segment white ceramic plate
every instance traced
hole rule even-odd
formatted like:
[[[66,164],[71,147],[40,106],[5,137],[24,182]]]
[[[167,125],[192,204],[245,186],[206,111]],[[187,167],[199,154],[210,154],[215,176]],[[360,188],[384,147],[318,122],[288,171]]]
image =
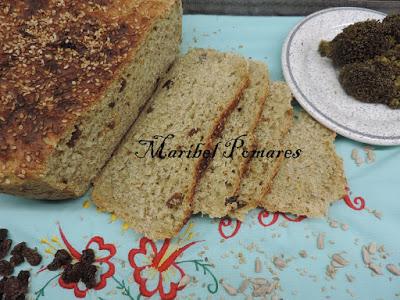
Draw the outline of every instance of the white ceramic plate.
[[[356,100],[345,93],[338,80],[338,72],[333,66],[329,59],[321,57],[318,51],[318,47],[321,40],[331,40],[347,26],[356,22],[371,19],[383,19],[386,15],[376,11],[360,8],[342,7],[328,9],[317,12],[304,19],[292,30],[284,44],[282,54],[282,65],[284,76],[300,105],[318,121],[332,130],[348,138],[365,143],[377,145],[400,145],[400,109],[393,110],[382,104],[368,104]]]

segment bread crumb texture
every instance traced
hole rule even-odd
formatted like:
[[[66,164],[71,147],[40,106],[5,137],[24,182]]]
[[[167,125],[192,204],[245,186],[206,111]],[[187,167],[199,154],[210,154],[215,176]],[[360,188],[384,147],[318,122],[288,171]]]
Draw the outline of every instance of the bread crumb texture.
[[[225,120],[237,105],[241,96],[249,81],[248,62],[240,56],[204,49],[194,49],[179,59],[161,82],[158,89],[116,153],[95,182],[92,196],[95,203],[106,210],[114,212],[134,229],[152,239],[170,238],[176,235],[191,216],[193,198],[196,185],[207,164],[207,159],[167,159],[152,158],[149,154],[140,159],[134,154],[142,149],[138,141],[152,138],[157,135],[175,134],[175,137],[166,143],[166,152],[172,149],[186,149],[200,141],[204,143],[206,148],[211,149],[215,144],[217,137],[224,128]]]
[[[335,149],[334,142],[336,134],[315,121],[311,116],[304,112],[301,112],[295,116],[294,125],[287,136],[284,147],[303,150],[301,155],[298,159],[285,160],[272,185],[271,192],[259,202],[259,205],[270,211],[274,212],[278,211],[311,217],[321,217],[326,215],[330,204],[346,195],[346,182],[342,159],[337,156]]]
[[[232,210],[240,208],[241,204],[238,200],[237,194],[241,177],[245,171],[248,160],[241,155],[235,155],[231,158],[225,158],[221,152],[211,161],[206,171],[200,180],[196,190],[194,204],[194,213],[200,212],[208,215],[212,217],[224,217]],[[241,150],[251,151],[253,148],[253,133],[260,119],[266,98],[269,92],[269,79],[267,67],[264,63],[251,61],[249,64],[250,68],[250,85],[246,90],[239,104],[227,120],[226,125],[218,141],[223,146],[233,139],[243,135],[248,135],[242,139],[247,143]]]
[[[276,151],[280,151],[287,148],[283,145],[283,140],[293,123],[293,109],[291,105],[292,95],[288,86],[282,82],[273,82],[270,87],[271,93],[264,105],[262,115],[255,131],[255,138],[254,142],[257,150]],[[242,208],[231,212],[230,216],[243,220],[249,211],[257,207],[260,200],[269,190],[276,175],[283,161],[283,155],[277,158],[266,158],[256,157],[251,160],[248,167],[247,172],[241,179],[238,197],[239,201],[245,204]]]

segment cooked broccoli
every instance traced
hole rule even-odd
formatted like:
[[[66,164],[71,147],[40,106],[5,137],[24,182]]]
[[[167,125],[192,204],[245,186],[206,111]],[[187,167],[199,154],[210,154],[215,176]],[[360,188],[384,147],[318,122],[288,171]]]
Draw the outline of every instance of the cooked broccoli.
[[[391,36],[395,39],[397,43],[400,43],[400,14],[395,14],[397,15],[392,15],[388,16],[384,19],[382,23],[385,28],[386,34],[390,35]]]
[[[344,66],[340,72],[339,79],[346,93],[363,102],[376,103],[384,103],[393,108],[400,108],[400,44],[386,53],[371,60],[364,62],[358,62]]]
[[[385,28],[381,22],[376,20],[367,20],[369,21],[360,22],[353,24],[347,27],[331,41],[321,41],[319,48],[320,55],[331,58],[335,66],[341,67],[348,64],[365,61],[365,60],[374,58],[376,55],[380,55],[384,53],[394,46],[396,42],[390,35],[385,34]]]

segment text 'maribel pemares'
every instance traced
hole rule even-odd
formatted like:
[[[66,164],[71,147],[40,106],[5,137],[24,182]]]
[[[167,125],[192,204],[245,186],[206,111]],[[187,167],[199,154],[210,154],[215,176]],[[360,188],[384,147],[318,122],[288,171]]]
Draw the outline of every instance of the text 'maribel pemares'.
[[[246,139],[247,135],[242,135],[224,142],[220,141],[210,148],[206,148],[206,144],[202,142],[196,144],[192,144],[187,147],[182,146],[186,143],[174,140],[175,136],[174,134],[169,134],[165,135],[156,135],[151,139],[147,140],[143,139],[138,141],[138,144],[143,147],[143,151],[136,151],[135,156],[139,158],[157,158],[161,159],[176,158],[196,159],[201,157],[206,158],[214,158],[219,155],[226,159],[233,159],[237,154],[245,158],[260,158],[275,159],[283,156],[287,159],[295,159],[300,157],[302,153],[302,149],[258,149],[250,150],[246,145]]]

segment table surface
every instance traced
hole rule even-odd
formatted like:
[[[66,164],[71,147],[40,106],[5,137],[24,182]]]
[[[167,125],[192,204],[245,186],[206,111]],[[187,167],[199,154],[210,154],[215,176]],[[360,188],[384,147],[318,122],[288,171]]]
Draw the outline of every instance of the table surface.
[[[245,276],[268,278],[279,277],[281,289],[278,295],[284,299],[398,299],[400,291],[400,277],[395,277],[385,270],[385,265],[390,263],[400,267],[400,243],[397,230],[400,226],[399,183],[400,147],[375,148],[376,162],[357,167],[351,158],[352,149],[358,149],[361,156],[365,157],[362,144],[338,137],[336,143],[337,150],[344,161],[350,192],[348,201],[339,201],[333,204],[329,212],[329,219],[300,219],[282,214],[266,215],[255,209],[242,225],[233,221],[231,225],[204,217],[193,217],[177,239],[154,244],[140,236],[109,214],[98,212],[89,200],[89,195],[72,201],[50,202],[28,200],[6,195],[0,195],[0,227],[8,227],[15,242],[23,241],[45,253],[43,264],[49,264],[56,249],[64,247],[73,252],[72,247],[80,251],[86,247],[95,248],[97,258],[103,257],[101,266],[104,285],[97,291],[79,292],[80,287],[75,287],[75,292],[87,299],[105,300],[118,299],[140,299],[139,286],[153,292],[153,299],[159,299],[161,294],[176,291],[178,299],[244,299],[243,294],[234,298],[228,295],[220,283],[222,279],[233,287],[238,287]],[[302,18],[292,17],[234,17],[212,16],[184,16],[184,28],[183,51],[191,47],[210,47],[226,51],[233,51],[268,63],[272,80],[282,80],[280,56],[282,43],[289,31]],[[36,267],[31,282],[31,297],[36,300],[57,299],[75,299],[72,288],[59,283],[57,273],[46,271],[36,273],[40,267]],[[372,242],[385,246],[386,256],[379,252],[373,256],[374,263],[382,268],[383,275],[375,275],[364,265],[361,255],[361,247]],[[325,271],[333,253],[340,253],[349,261],[349,265],[338,270],[336,277],[332,279],[326,276]],[[170,267],[165,271],[142,267],[150,264],[160,254],[163,262],[169,258]],[[178,292],[175,285],[184,273],[192,277],[192,283]],[[275,268],[272,262],[273,258],[281,255],[288,260],[288,266],[282,270]],[[325,234],[325,249],[319,250],[316,246],[317,236],[321,233]],[[262,273],[255,273],[254,263],[257,257],[262,261]],[[297,254],[304,249],[308,254],[308,258],[302,258]],[[182,255],[175,259],[172,254],[179,248]],[[354,282],[347,281],[346,274],[354,276]],[[251,293],[250,287],[245,293]]]

